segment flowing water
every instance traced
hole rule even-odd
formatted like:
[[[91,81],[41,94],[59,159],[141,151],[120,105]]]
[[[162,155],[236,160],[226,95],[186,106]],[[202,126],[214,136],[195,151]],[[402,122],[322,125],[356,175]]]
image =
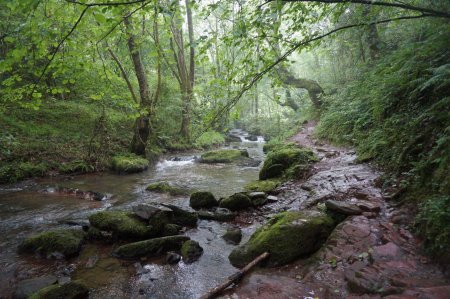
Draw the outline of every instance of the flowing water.
[[[219,198],[241,191],[246,183],[257,179],[259,167],[241,167],[230,164],[197,164],[194,159],[202,153],[192,153],[187,155],[165,157],[153,168],[141,173],[123,176],[109,173],[84,175],[64,178],[49,178],[26,182],[19,185],[0,187],[0,266],[2,270],[0,276],[0,298],[10,297],[18,281],[48,274],[54,274],[61,279],[83,279],[91,289],[91,298],[194,298],[199,296],[234,272],[234,268],[229,264],[227,256],[233,247],[225,242],[221,237],[230,224],[204,220],[200,220],[197,228],[188,230],[185,234],[199,242],[204,249],[204,253],[200,260],[191,264],[166,265],[161,259],[143,260],[136,262],[120,261],[110,257],[112,246],[93,243],[85,246],[80,256],[69,261],[40,259],[32,256],[20,256],[16,253],[17,247],[23,239],[31,234],[55,228],[66,227],[70,224],[83,224],[89,214],[109,208],[125,209],[142,202],[162,202],[171,203],[187,208],[189,200],[186,196],[177,197],[145,191],[145,187],[152,182],[164,181],[193,190],[211,191]],[[57,192],[41,192],[48,187],[65,187],[83,190],[90,190],[107,194],[109,199],[102,201],[92,201]],[[230,147],[246,148],[252,158],[263,161],[262,138],[252,142],[242,137],[242,142],[231,143]]]

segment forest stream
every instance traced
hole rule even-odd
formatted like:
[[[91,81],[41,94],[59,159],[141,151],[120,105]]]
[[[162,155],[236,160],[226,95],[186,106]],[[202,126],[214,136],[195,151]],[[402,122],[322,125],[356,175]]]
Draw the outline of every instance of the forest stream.
[[[49,276],[54,277],[61,282],[77,279],[85,281],[90,290],[90,298],[198,298],[211,288],[219,284],[236,271],[227,258],[234,246],[224,241],[221,237],[229,227],[239,226],[242,230],[244,243],[259,226],[274,214],[282,211],[307,209],[328,199],[346,200],[365,207],[363,214],[349,217],[336,227],[324,246],[311,256],[279,268],[259,268],[248,275],[236,286],[227,290],[223,295],[227,298],[343,298],[353,295],[371,294],[376,298],[403,293],[415,298],[444,298],[450,289],[449,283],[437,266],[430,262],[419,250],[419,242],[403,225],[402,214],[389,203],[376,185],[380,173],[368,165],[357,163],[355,151],[328,145],[311,138],[315,124],[310,122],[291,140],[312,149],[320,159],[303,180],[287,182],[278,188],[278,201],[261,207],[244,211],[232,222],[222,222],[199,220],[197,227],[185,231],[185,235],[200,243],[205,251],[198,261],[188,264],[182,261],[175,265],[166,264],[164,257],[131,261],[124,261],[111,257],[111,245],[87,244],[77,258],[50,260],[17,254],[17,247],[23,239],[31,234],[55,228],[86,225],[88,215],[106,209],[127,209],[139,203],[154,202],[171,203],[189,210],[189,202],[186,196],[173,196],[146,191],[144,187],[153,182],[166,181],[187,189],[210,191],[218,198],[242,191],[244,185],[258,178],[259,167],[246,167],[229,164],[199,164],[194,159],[201,153],[194,153],[166,156],[153,168],[139,174],[119,175],[109,173],[39,179],[28,181],[12,186],[3,186],[0,190],[0,232],[2,236],[0,266],[0,298],[10,298],[21,281]],[[106,200],[95,201],[53,191],[57,186],[106,193]],[[231,143],[229,147],[247,149],[251,158],[263,160],[263,140],[249,141],[243,137],[241,142]]]

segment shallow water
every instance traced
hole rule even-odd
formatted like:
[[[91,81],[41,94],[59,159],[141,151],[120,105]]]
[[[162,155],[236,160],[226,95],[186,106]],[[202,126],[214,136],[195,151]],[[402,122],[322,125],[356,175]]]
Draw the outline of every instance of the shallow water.
[[[0,294],[8,298],[18,281],[47,274],[55,274],[61,278],[71,272],[72,279],[85,279],[92,289],[91,298],[196,298],[223,280],[235,271],[226,258],[233,247],[220,238],[230,224],[201,220],[197,228],[186,231],[186,235],[199,242],[204,249],[204,253],[199,261],[189,264],[165,265],[162,259],[146,260],[138,262],[120,261],[109,257],[112,247],[96,243],[85,247],[79,256],[67,262],[20,256],[16,253],[17,246],[28,235],[53,228],[67,226],[67,220],[85,220],[89,214],[108,208],[128,208],[140,202],[169,202],[185,207],[189,205],[187,196],[176,197],[146,191],[145,187],[151,182],[164,181],[189,189],[211,191],[219,198],[241,191],[246,183],[257,179],[259,167],[243,167],[227,164],[196,164],[193,159],[201,153],[166,157],[153,168],[142,173],[123,176],[109,173],[84,175],[68,178],[52,178],[42,179],[15,186],[0,186],[0,266],[2,270],[0,276]],[[90,190],[108,194],[108,200],[100,202],[83,199],[70,195],[39,192],[50,186],[75,188],[86,191]],[[262,143],[261,137],[257,142],[244,141],[230,146],[248,149],[251,158],[263,160]],[[92,267],[92,259],[97,261]]]

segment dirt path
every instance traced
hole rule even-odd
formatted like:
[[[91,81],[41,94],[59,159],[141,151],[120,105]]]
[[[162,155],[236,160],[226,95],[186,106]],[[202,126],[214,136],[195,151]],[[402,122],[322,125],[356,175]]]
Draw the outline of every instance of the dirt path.
[[[289,209],[304,209],[330,199],[356,203],[366,210],[362,215],[348,217],[345,221],[338,225],[323,247],[312,256],[284,267],[268,269],[258,269],[242,281],[237,287],[226,294],[223,298],[348,298],[450,298],[450,282],[436,265],[432,264],[420,250],[420,243],[407,228],[405,217],[393,208],[383,197],[379,188],[375,186],[380,173],[365,164],[357,164],[354,151],[325,144],[313,139],[314,123],[308,123],[292,140],[300,145],[312,148],[321,159],[314,167],[311,175],[303,180],[284,184],[280,189],[279,202],[269,208],[273,212]]]

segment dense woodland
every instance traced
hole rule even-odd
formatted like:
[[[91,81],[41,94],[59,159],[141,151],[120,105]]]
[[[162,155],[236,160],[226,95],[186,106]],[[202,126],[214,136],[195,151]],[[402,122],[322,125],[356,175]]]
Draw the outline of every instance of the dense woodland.
[[[284,140],[299,130],[304,120],[318,120],[317,136],[336,144],[355,147],[360,161],[370,161],[385,171],[383,186],[398,186],[403,201],[414,202],[418,208],[415,224],[416,231],[427,239],[427,247],[435,254],[447,253],[450,242],[450,51],[450,4],[447,0],[369,1],[296,0],[290,1],[231,0],[227,1],[163,0],[1,0],[0,5],[0,183],[12,183],[32,177],[65,173],[81,173],[108,170],[113,156],[131,157],[139,155],[151,160],[168,151],[207,148],[223,143],[226,133],[233,128],[241,128],[270,140]]]

